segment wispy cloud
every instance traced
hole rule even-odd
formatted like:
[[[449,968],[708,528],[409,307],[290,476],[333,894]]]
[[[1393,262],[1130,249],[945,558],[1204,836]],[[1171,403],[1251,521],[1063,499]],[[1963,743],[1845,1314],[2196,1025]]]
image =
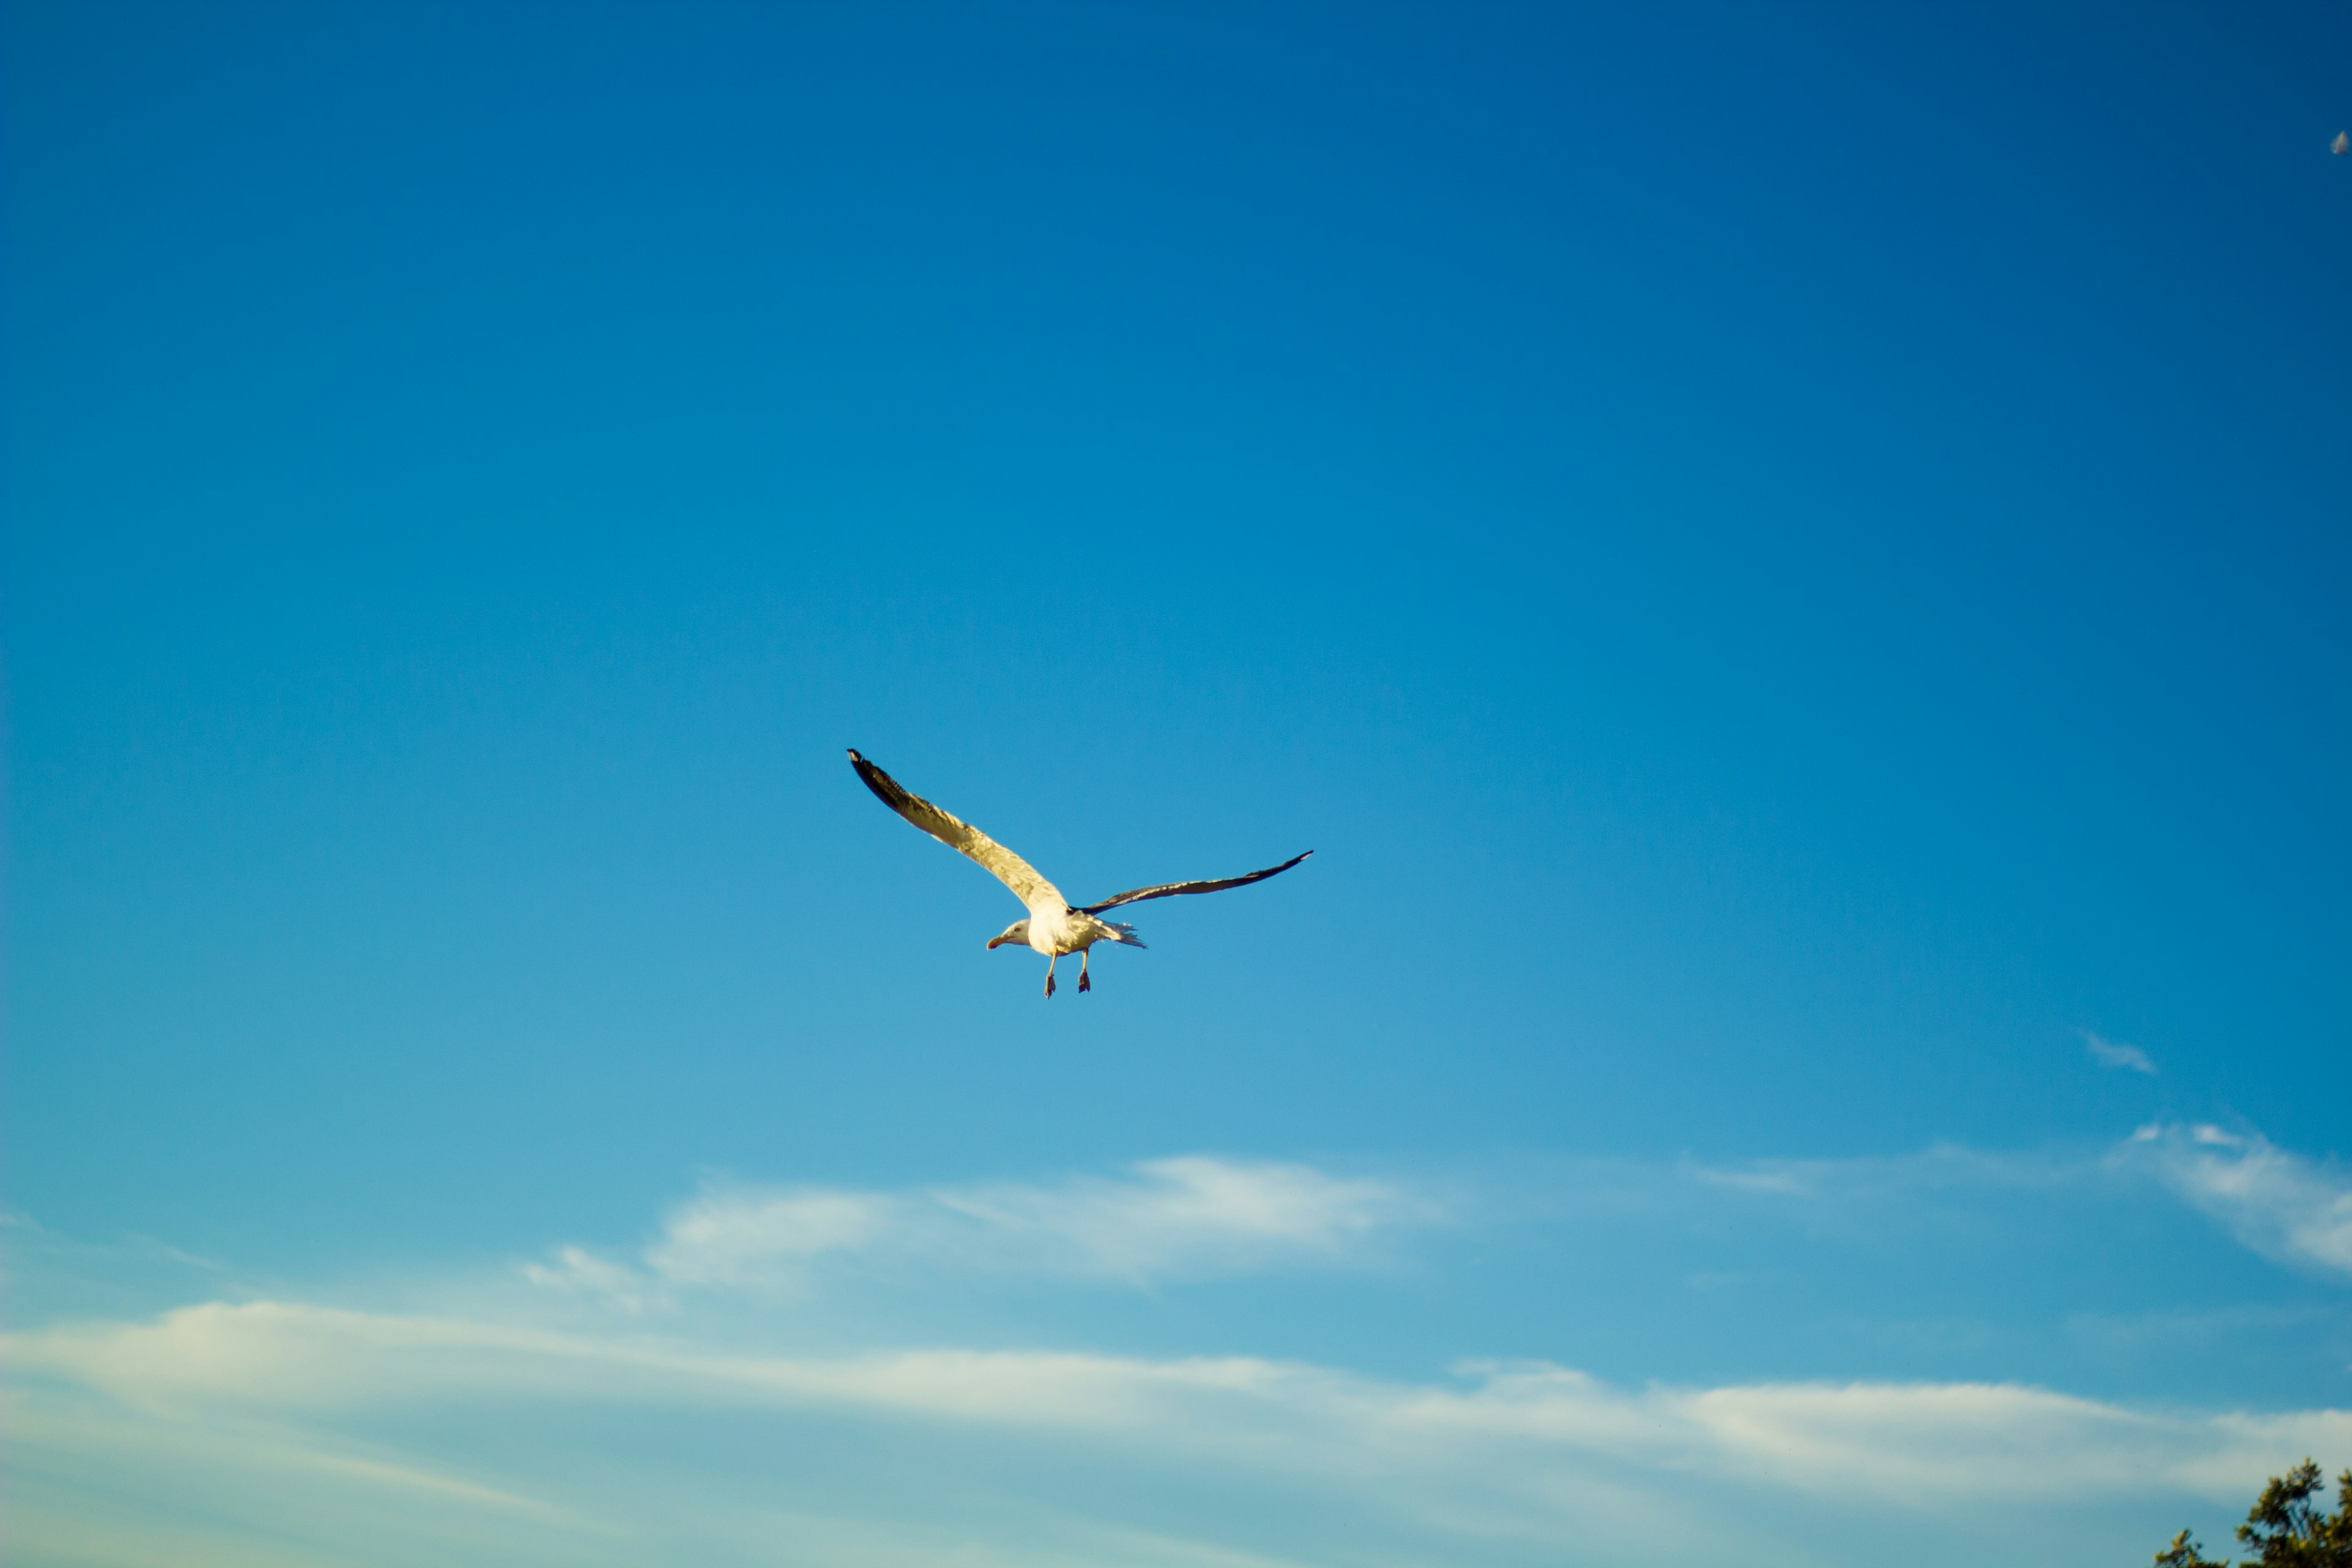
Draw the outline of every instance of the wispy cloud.
[[[645,1263],[664,1280],[683,1285],[735,1285],[753,1281],[774,1271],[825,1254],[866,1250],[907,1229],[920,1205],[884,1194],[804,1189],[779,1190],[712,1186],[669,1215],[661,1240],[646,1251]]]
[[[1051,1187],[1008,1184],[936,1191],[929,1196],[1015,1265],[1140,1280],[1161,1276],[1219,1273],[1288,1262],[1327,1263],[1342,1259],[1382,1228],[1437,1221],[1444,1211],[1433,1198],[1381,1180],[1338,1177],[1305,1165],[1181,1157],[1144,1163],[1117,1181],[1082,1177]]]
[[[1683,1175],[1705,1187],[1770,1196],[1827,1201],[1878,1200],[1922,1191],[2027,1190],[2063,1185],[2096,1170],[2095,1159],[2046,1151],[1988,1151],[1941,1142],[1912,1153],[1828,1159],[1761,1159],[1722,1166],[1685,1161],[1677,1168]]]
[[[2132,1045],[2109,1041],[2095,1032],[2085,1030],[2081,1032],[2087,1052],[2104,1066],[2151,1075],[2157,1074],[2158,1068],[2143,1050]]]
[[[234,1447],[243,1431],[316,1434],[299,1447],[313,1468],[505,1511],[558,1511],[523,1484],[383,1453],[352,1457],[346,1429],[419,1429],[430,1412],[538,1411],[567,1422],[593,1408],[662,1410],[740,1436],[746,1421],[886,1420],[1003,1457],[1024,1444],[1081,1442],[1097,1472],[1153,1474],[1180,1464],[1196,1485],[1285,1489],[1454,1539],[1597,1549],[1670,1513],[1679,1528],[1697,1531],[1706,1515],[1674,1497],[1696,1479],[1823,1506],[1863,1493],[1909,1510],[2170,1495],[2242,1496],[2290,1450],[2352,1448],[2352,1412],[2306,1409],[2257,1416],[2136,1408],[2014,1384],[1808,1383],[1627,1389],[1554,1363],[1465,1363],[1450,1380],[1397,1383],[1296,1362],[1233,1356],[1157,1359],[1071,1352],[911,1349],[820,1357],[725,1350],[454,1318],[421,1318],[268,1301],[196,1306],[143,1322],[87,1324],[0,1339],[13,1380],[89,1389],[182,1431],[199,1426]],[[1728,1537],[1670,1555],[1717,1561]]]
[[[2150,1125],[2138,1130],[2114,1155],[2117,1166],[2150,1173],[2202,1211],[2224,1224],[2244,1245],[2266,1256],[2352,1275],[2352,1179],[2332,1164],[2314,1161],[2281,1149],[2256,1133],[2234,1133],[2209,1124]]]
[[[1429,1458],[1475,1438],[1543,1453],[1585,1449],[1700,1471],[1728,1468],[1780,1485],[1827,1491],[1876,1477],[1909,1495],[2016,1496],[2095,1489],[2137,1491],[2179,1485],[2179,1464],[2204,1465],[2230,1445],[2231,1427],[2202,1417],[2147,1412],[2025,1386],[1996,1384],[1766,1384],[1703,1389],[1622,1389],[1552,1363],[1465,1363],[1454,1383],[1390,1384],[1307,1364],[1239,1356],[1153,1360],[1077,1352],[914,1350],[835,1358],[736,1354],[458,1319],[406,1317],[266,1300],[186,1308],[145,1323],[82,1325],[0,1338],[16,1372],[72,1379],[138,1407],[318,1413],[501,1397],[692,1406],[842,1406],[958,1423],[1119,1434],[1150,1446],[1222,1441],[1234,1434],[1319,1431],[1327,1452],[1297,1451],[1299,1462],[1330,1468],[1337,1449],[1394,1457],[1418,1447]],[[2303,1413],[2338,1442],[2352,1441],[2352,1412]],[[2250,1468],[2222,1484],[2260,1479]]]
[[[2092,1399],[2021,1383],[1815,1381],[1626,1384],[1546,1361],[1461,1363],[1451,1374],[1373,1375],[1299,1358],[1106,1352],[1096,1313],[1024,1322],[965,1310],[983,1272],[1021,1279],[1002,1299],[1034,1307],[1042,1282],[1136,1285],[1378,1260],[1411,1229],[1558,1213],[1488,1184],[1344,1175],[1297,1163],[1185,1156],[1099,1174],[889,1190],[709,1184],[669,1212],[647,1243],[625,1255],[562,1247],[497,1286],[457,1279],[425,1296],[215,1300],[160,1314],[129,1307],[0,1338],[12,1436],[37,1451],[29,1538],[60,1560],[136,1561],[152,1552],[92,1547],[88,1530],[129,1528],[106,1498],[138,1494],[227,1521],[210,1561],[238,1562],[237,1542],[380,1542],[351,1563],[767,1563],[784,1539],[801,1554],[846,1563],[1274,1566],[1312,1534],[1318,1562],[1536,1563],[1576,1559],[1770,1564],[1890,1560],[1893,1547],[1853,1545],[1870,1517],[1930,1519],[1943,1540],[1996,1515],[2043,1540],[2101,1507],[2137,1516],[2156,1496],[2238,1499],[2301,1452],[2352,1448],[2352,1411],[2194,1411]],[[2107,1149],[2002,1154],[1947,1144],[1896,1157],[1716,1164],[1591,1162],[1544,1176],[1593,1212],[1713,1225],[1727,1212],[1881,1235],[1910,1205],[1979,1213],[1992,1194],[2179,1194],[2270,1254],[2344,1271],[2352,1262],[2352,1189],[2329,1167],[2217,1127],[2154,1127]],[[847,1469],[744,1463],[743,1455],[888,1454]],[[986,1471],[981,1487],[908,1486],[909,1465],[929,1476]],[[1171,1517],[1203,1521],[1194,1541],[1148,1528]],[[40,1489],[79,1465],[81,1493],[53,1498]],[[1176,1300],[1158,1321],[1189,1321],[1196,1302]],[[1270,1534],[1228,1521],[1281,1517]],[[2050,1557],[2091,1555],[2088,1535]]]
[[[664,1290],[793,1286],[821,1258],[1100,1279],[1132,1284],[1349,1260],[1381,1231],[1436,1222],[1445,1212],[1436,1198],[1388,1181],[1338,1176],[1301,1164],[1188,1156],[1141,1163],[1118,1176],[1075,1175],[1048,1183],[993,1183],[896,1192],[712,1183],[673,1212],[636,1263],[620,1262],[572,1246],[522,1268],[526,1278],[545,1288],[602,1294],[637,1309]]]
[[[1793,1206],[1791,1211],[1864,1227],[1934,1202],[1966,1205],[1991,1193],[2103,1189],[2117,1196],[2152,1183],[2220,1222],[2242,1244],[2269,1258],[2352,1275],[2352,1177],[2334,1164],[2284,1150],[2255,1132],[2232,1132],[2210,1124],[2148,1125],[2105,1150],[1985,1151],[1942,1143],[1909,1155],[1829,1160],[1763,1160],[1726,1167],[1685,1163],[1681,1172],[1701,1186]]]
[[[2225,1223],[2242,1242],[2269,1257],[2352,1273],[2352,1179],[2262,1139],[2202,1126],[2143,1129],[2119,1145],[2002,1151],[1941,1142],[1910,1153],[1826,1159],[1760,1159],[1734,1163],[1589,1162],[1496,1180],[1412,1181],[1339,1174],[1299,1163],[1186,1156],[1139,1163],[1114,1174],[884,1190],[710,1183],[667,1215],[657,1236],[631,1257],[566,1245],[520,1268],[530,1284],[641,1311],[717,1291],[803,1292],[831,1270],[1013,1276],[1153,1288],[1164,1283],[1304,1268],[1361,1266],[1391,1255],[1395,1242],[1415,1229],[1548,1223],[1576,1213],[1640,1212],[1664,1225],[1729,1202],[1779,1205],[1807,1226],[1861,1239],[1927,1216],[1967,1215],[1991,1195],[2072,1191],[2113,1201],[2151,1182]]]
[[[584,1294],[606,1300],[630,1314],[642,1312],[648,1304],[647,1281],[636,1269],[600,1257],[575,1245],[554,1248],[550,1262],[527,1261],[520,1266],[523,1278],[542,1289]]]

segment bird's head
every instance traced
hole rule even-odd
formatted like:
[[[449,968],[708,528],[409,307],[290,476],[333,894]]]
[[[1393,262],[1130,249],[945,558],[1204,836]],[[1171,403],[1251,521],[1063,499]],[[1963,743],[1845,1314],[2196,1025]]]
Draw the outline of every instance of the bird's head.
[[[991,950],[1007,943],[1024,945],[1028,942],[1030,921],[1025,918],[1013,923],[997,936],[990,940],[986,946]]]

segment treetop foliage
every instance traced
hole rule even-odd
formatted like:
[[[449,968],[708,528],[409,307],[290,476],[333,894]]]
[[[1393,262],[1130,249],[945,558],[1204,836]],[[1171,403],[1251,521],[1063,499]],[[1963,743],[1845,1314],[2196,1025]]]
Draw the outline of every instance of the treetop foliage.
[[[2312,1500],[2321,1487],[2322,1472],[2309,1458],[2282,1477],[2272,1478],[2235,1534],[2241,1543],[2253,1549],[2243,1568],[2352,1568],[2352,1468],[2338,1477],[2337,1511],[2329,1515]],[[2207,1559],[2188,1530],[2181,1531],[2167,1549],[2156,1554],[2155,1568],[2230,1568],[2230,1563]]]

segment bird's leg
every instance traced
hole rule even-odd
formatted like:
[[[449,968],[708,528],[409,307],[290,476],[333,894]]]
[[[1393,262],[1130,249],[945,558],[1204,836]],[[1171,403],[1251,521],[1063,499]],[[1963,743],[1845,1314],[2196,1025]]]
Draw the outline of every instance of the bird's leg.
[[[1045,996],[1049,999],[1055,993],[1056,986],[1054,973],[1055,966],[1057,962],[1057,955],[1049,956],[1049,968],[1045,988]]]
[[[1090,951],[1081,950],[1082,963],[1081,979],[1078,989],[1082,993],[1090,991],[1091,986],[1088,964]]]

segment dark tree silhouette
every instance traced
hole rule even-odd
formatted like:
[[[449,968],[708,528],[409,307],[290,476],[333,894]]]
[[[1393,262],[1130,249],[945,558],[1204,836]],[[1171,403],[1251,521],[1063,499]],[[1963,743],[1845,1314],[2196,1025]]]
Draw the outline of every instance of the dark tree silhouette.
[[[2253,1549],[2243,1568],[2352,1568],[2352,1468],[2338,1478],[2338,1511],[2330,1515],[2311,1500],[2321,1486],[2323,1473],[2309,1458],[2282,1477],[2272,1478],[2235,1534],[2240,1542]],[[2200,1544],[2183,1529],[2167,1549],[2156,1554],[2155,1568],[2230,1568],[2229,1563],[2204,1558]]]

